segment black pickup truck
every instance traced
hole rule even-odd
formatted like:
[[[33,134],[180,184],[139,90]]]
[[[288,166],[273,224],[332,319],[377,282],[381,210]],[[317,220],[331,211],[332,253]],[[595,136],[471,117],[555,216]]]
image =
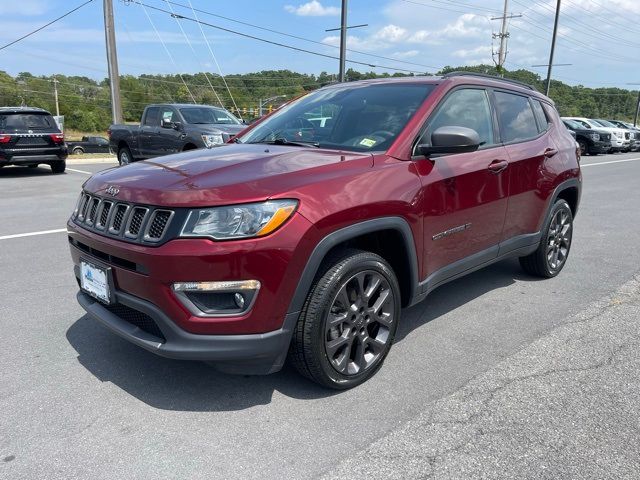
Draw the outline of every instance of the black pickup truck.
[[[67,142],[68,149],[72,154],[95,153],[110,153],[109,140],[103,137],[95,136],[83,136],[80,141],[71,141]]]
[[[225,143],[244,129],[246,125],[224,109],[205,105],[187,104],[155,104],[145,107],[140,125],[112,125],[108,131],[111,150],[117,153],[118,160],[121,165],[135,161],[198,148],[210,148]]]

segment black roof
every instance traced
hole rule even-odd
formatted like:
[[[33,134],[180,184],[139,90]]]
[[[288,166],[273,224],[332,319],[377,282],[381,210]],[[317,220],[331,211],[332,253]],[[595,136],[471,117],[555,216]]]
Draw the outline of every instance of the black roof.
[[[0,107],[0,114],[7,113],[36,113],[51,114],[46,110],[35,107]]]

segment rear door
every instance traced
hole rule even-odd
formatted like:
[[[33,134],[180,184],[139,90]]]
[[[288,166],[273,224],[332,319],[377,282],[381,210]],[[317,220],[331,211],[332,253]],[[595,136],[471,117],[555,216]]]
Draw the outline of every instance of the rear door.
[[[437,128],[445,126],[459,126],[475,129],[483,143],[478,151],[467,153],[436,156],[418,162],[417,166],[423,186],[424,236],[424,267],[432,285],[485,261],[496,258],[507,206],[508,186],[508,158],[505,149],[499,142],[495,117],[486,88],[464,86],[449,93],[428,120],[423,134],[416,144],[429,144],[431,135]]]
[[[142,124],[141,124],[138,136],[138,146],[142,157],[149,158],[154,156],[152,141],[153,137],[157,136],[160,127],[159,114],[159,107],[155,106],[151,106],[146,109]]]
[[[554,142],[551,133],[551,124],[539,101],[528,96],[509,91],[495,90],[493,94],[500,127],[500,134],[508,155],[509,163],[509,199],[503,234],[503,240],[507,241],[516,237],[537,232],[540,227],[540,220],[544,213],[549,190],[559,171],[555,161],[558,157],[558,148]],[[521,239],[526,243],[526,238]]]

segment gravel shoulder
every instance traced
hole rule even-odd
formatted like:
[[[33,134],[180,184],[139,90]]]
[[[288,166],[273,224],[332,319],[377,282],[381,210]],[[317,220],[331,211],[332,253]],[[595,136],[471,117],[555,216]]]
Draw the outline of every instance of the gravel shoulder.
[[[430,478],[505,478],[594,479],[598,478],[637,479],[640,469],[640,274],[613,294],[595,303],[485,373],[477,377],[456,392],[431,404],[413,419],[343,462],[334,470],[325,474],[324,479],[354,478],[399,479]]]

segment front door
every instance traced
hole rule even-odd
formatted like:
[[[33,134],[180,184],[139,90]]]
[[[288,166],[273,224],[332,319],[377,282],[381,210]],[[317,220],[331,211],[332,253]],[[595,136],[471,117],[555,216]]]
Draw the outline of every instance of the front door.
[[[496,257],[506,214],[508,193],[508,158],[505,148],[498,142],[497,127],[487,92],[484,88],[462,87],[451,92],[427,121],[424,132],[417,144],[430,143],[431,134],[438,128],[445,126],[459,126],[473,129],[479,134],[482,145],[476,152],[436,156],[416,162],[423,186],[424,238],[424,263],[423,268],[432,286],[449,277]]]

